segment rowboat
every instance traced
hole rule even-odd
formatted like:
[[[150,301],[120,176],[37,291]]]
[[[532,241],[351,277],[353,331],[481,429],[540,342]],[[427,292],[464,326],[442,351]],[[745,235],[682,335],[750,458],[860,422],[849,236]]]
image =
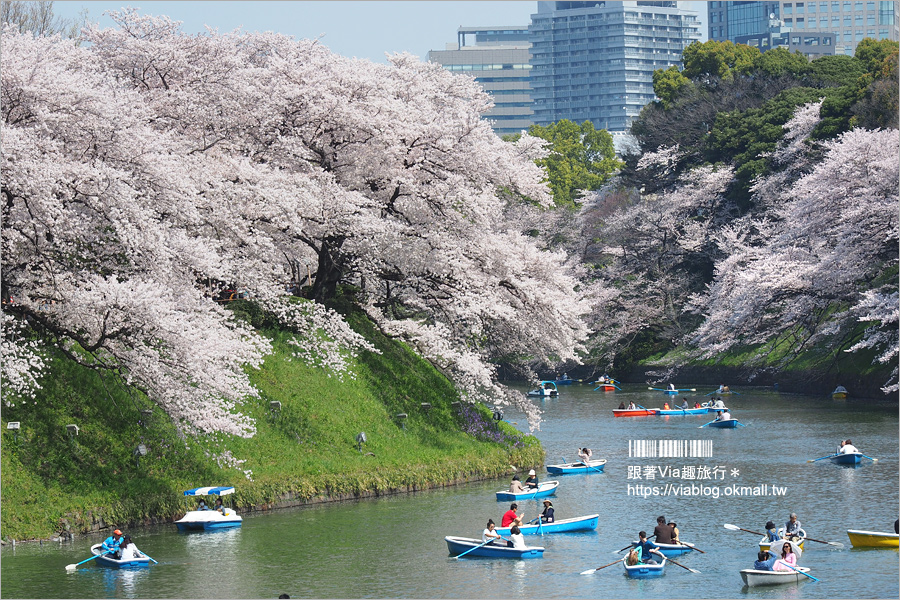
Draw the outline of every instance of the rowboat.
[[[547,465],[546,470],[552,474],[580,474],[602,472],[607,461],[605,458],[598,460],[591,460],[587,461],[587,467],[584,462],[569,463],[554,465]]]
[[[725,420],[720,420],[709,423],[709,427],[724,428],[736,428],[740,422],[736,419],[723,419]]]
[[[848,530],[847,533],[853,547],[888,548],[896,548],[900,547],[900,536],[896,533],[875,532],[862,530]]]
[[[828,458],[830,461],[836,464],[853,465],[858,464],[862,462],[863,454],[858,452],[853,453],[837,454]]]
[[[630,566],[624,562],[622,563],[625,569],[625,573],[627,577],[642,579],[659,577],[664,574],[664,568],[667,560],[664,556],[662,560],[659,564],[638,564]]]
[[[595,514],[585,516],[559,520],[550,523],[534,524],[527,524],[520,526],[521,534],[527,534],[559,533],[561,532],[588,531],[596,529],[598,525],[599,514]],[[495,531],[501,535],[510,535],[510,527],[505,528],[496,528]]]
[[[516,501],[547,497],[554,495],[556,490],[559,485],[559,481],[548,481],[539,484],[538,490],[525,491],[513,493],[506,490],[502,490],[496,493],[496,499],[499,501]]]
[[[595,389],[599,390],[608,391],[613,391],[617,389],[615,385],[610,383],[599,383]]]
[[[149,565],[150,561],[149,557],[145,557],[128,560],[121,560],[113,558],[111,554],[101,555],[103,551],[101,542],[92,546],[90,550],[95,556],[99,556],[94,560],[101,565],[113,568],[134,568],[145,567]]]
[[[532,390],[527,393],[528,396],[537,397],[554,397],[558,396],[558,390],[554,381],[541,381],[538,388]]]
[[[832,393],[833,399],[846,399],[848,395],[848,391],[842,386],[837,386],[835,390]]]
[[[575,381],[566,374],[563,374],[563,376],[554,380],[555,385],[571,385]]]
[[[708,413],[708,409],[704,407],[699,408],[677,409],[662,409],[658,410],[657,414],[661,416],[670,415],[689,415],[706,414]]]
[[[652,416],[657,414],[659,410],[654,408],[652,409],[636,408],[638,409],[613,409],[614,415],[616,417],[625,417],[648,416]]]
[[[446,536],[445,539],[451,556],[456,556],[471,549],[466,555],[467,557],[474,556],[493,558],[511,558],[515,559],[536,558],[541,558],[545,548],[538,546],[527,546],[523,548],[508,548],[502,540],[500,545],[489,544],[477,547],[482,544],[482,540],[452,536]]]
[[[223,511],[213,510],[200,510],[188,511],[183,518],[175,522],[178,530],[183,531],[215,530],[220,529],[238,527],[242,526],[242,518],[231,508],[223,507]],[[234,493],[234,487],[226,486],[218,487],[204,487],[191,489],[184,492],[184,496],[194,496],[217,495],[222,496]]]
[[[809,578],[796,571],[791,570],[785,571],[773,571],[750,569],[745,569],[740,571],[741,576],[746,586],[750,587],[776,585],[791,583],[796,583]],[[805,573],[809,572],[809,567],[794,567],[799,571]]]
[[[777,550],[783,545],[783,538],[770,543],[767,535],[764,535],[759,544],[760,551],[768,551],[773,544]],[[801,527],[800,532],[800,541],[791,542],[802,550],[803,548],[803,544],[807,536],[805,531]],[[784,528],[777,529],[777,533],[780,537],[784,535]]]
[[[665,557],[676,557],[694,550],[693,544],[684,543],[682,544],[673,544],[655,543],[659,550]],[[632,541],[633,547],[637,547],[640,542],[638,541]]]

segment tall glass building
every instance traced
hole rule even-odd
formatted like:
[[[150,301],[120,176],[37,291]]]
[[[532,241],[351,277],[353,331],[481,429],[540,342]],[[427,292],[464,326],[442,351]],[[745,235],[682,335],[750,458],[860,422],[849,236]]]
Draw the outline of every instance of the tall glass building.
[[[708,2],[709,39],[721,41],[729,40],[736,43],[746,43],[751,39],[764,36],[772,30],[774,21],[779,31],[787,36],[789,51],[799,50],[810,55],[832,53],[853,55],[857,44],[864,38],[900,40],[900,1],[830,0],[829,1],[779,2],[728,1]],[[833,51],[822,52],[821,45],[833,45]]]
[[[491,121],[495,132],[499,135],[518,133],[533,125],[531,90],[529,83],[530,63],[530,47],[528,26],[462,27],[458,28],[456,44],[449,44],[445,50],[433,50],[428,52],[428,60],[439,64],[449,71],[473,76],[494,99],[494,107],[484,117]]]
[[[696,11],[681,9],[675,1],[592,1],[540,1],[529,28],[531,45],[531,84],[535,124],[545,125],[564,119],[580,123],[587,120],[615,135],[625,133],[645,105],[654,99],[652,76],[655,70],[681,64],[681,55],[685,47],[701,37]]]

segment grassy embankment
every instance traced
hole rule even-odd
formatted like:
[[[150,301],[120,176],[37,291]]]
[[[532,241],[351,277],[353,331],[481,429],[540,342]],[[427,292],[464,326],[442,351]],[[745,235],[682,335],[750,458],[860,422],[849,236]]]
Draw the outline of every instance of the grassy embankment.
[[[469,425],[450,404],[458,398],[447,379],[402,344],[386,339],[367,319],[355,314],[351,319],[353,326],[383,352],[380,356],[366,352],[353,363],[354,378],[336,378],[321,370],[290,360],[290,347],[283,343],[285,333],[270,329],[263,332],[276,342],[276,352],[253,377],[263,397],[248,402],[242,409],[257,421],[257,434],[251,439],[182,436],[171,421],[141,393],[117,380],[57,356],[36,400],[4,407],[2,418],[2,533],[5,539],[47,538],[69,527],[72,532],[86,531],[100,518],[105,524],[118,526],[176,517],[195,504],[181,492],[201,485],[235,485],[232,503],[240,509],[276,501],[289,493],[300,499],[426,487],[471,478],[493,477],[509,473],[509,464],[526,467],[542,464],[544,453],[538,441],[501,422],[499,431],[484,408],[481,420],[500,442],[480,440],[460,430]],[[219,465],[206,454],[226,449],[245,461],[238,469]],[[10,421],[21,421],[17,442],[5,424]],[[358,452],[354,436],[364,431],[369,441]],[[132,452],[143,442],[149,454],[136,461]],[[70,439],[65,425],[78,424],[80,432]],[[268,411],[271,401],[282,402],[278,414]],[[405,430],[394,415],[408,413]],[[252,470],[252,480],[246,479],[241,469]],[[420,404],[425,401],[433,406],[427,413]],[[153,409],[149,419],[140,411]]]

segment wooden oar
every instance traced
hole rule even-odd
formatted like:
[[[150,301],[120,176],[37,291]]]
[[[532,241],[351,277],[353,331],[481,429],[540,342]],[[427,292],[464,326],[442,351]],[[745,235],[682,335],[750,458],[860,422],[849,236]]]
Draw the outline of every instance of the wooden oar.
[[[766,534],[746,529],[739,527],[735,525],[726,523],[724,526],[727,529],[735,531],[743,531],[757,535],[762,536],[766,535]]]
[[[617,554],[621,552],[630,548],[634,547],[634,543],[633,543],[621,549],[614,552],[614,554]],[[656,537],[656,533],[647,538],[648,540]]]
[[[695,546],[695,545],[691,543],[687,543],[679,542],[679,544],[689,547],[693,550],[699,552],[703,554],[705,554],[706,553]]]
[[[873,461],[873,462],[877,462],[878,460],[877,458],[873,458],[863,454],[860,455],[864,457],[865,458],[867,458]]]
[[[628,557],[623,557],[623,558],[603,566],[581,572],[582,575],[586,575],[595,573],[595,572],[612,565],[624,561]]]
[[[783,561],[780,561],[783,565],[788,567],[797,572],[815,581],[820,581],[819,579],[812,576],[802,571]]]
[[[109,553],[113,551],[108,550],[96,555],[92,556],[92,557],[78,563],[66,565],[65,569],[68,571],[74,570],[80,565],[95,559]]]
[[[837,453],[835,453],[830,455],[825,456],[815,459],[808,460],[807,463],[811,463],[830,458],[840,455]]]
[[[824,541],[806,537],[805,540],[821,543],[841,548],[845,547],[843,543],[837,542]]]
[[[670,558],[667,558],[666,561],[672,563],[693,573],[701,574],[699,573],[702,573],[698,570],[688,567],[677,562]]]

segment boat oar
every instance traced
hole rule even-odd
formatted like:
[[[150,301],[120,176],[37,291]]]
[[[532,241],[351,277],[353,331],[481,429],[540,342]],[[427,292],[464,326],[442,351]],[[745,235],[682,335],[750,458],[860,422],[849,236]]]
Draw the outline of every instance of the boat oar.
[[[68,571],[74,570],[80,565],[95,559],[111,552],[111,550],[108,550],[101,553],[102,554],[95,555],[85,560],[75,564],[66,565],[65,569]]]
[[[614,552],[614,554],[617,554],[630,548],[635,547],[633,543],[621,549]],[[648,539],[656,538],[656,534],[652,534]]]
[[[839,542],[824,541],[806,537],[805,540],[821,543],[833,546],[840,548],[844,548],[844,544]]]
[[[714,419],[714,420],[707,423],[698,427],[699,428],[703,428],[715,422],[716,422],[717,419]]]
[[[726,523],[724,526],[727,529],[735,531],[743,531],[757,535],[763,536],[767,534],[765,534],[747,529],[741,528],[735,525]]]
[[[458,559],[472,551],[482,547],[488,544],[497,538],[493,538],[486,541],[485,541],[479,545],[469,549],[458,555],[455,557]],[[502,535],[500,539],[504,539],[502,537]]]
[[[878,460],[877,458],[873,458],[866,455],[862,454],[862,457],[867,458],[873,461],[873,462],[877,462]]]
[[[151,561],[156,564],[159,564],[158,561],[157,561],[145,553],[143,552],[139,552],[142,554]]]
[[[705,554],[705,552],[696,547],[694,544],[690,543],[680,543],[683,545],[691,548],[692,550]]]
[[[581,572],[582,575],[586,575],[595,573],[595,572],[612,565],[624,561],[628,557],[624,557],[620,559],[606,565],[592,569]]]
[[[673,563],[674,564],[691,572],[699,574],[702,573],[698,570],[688,567],[677,562],[670,558],[667,558],[667,562]]]
[[[830,458],[840,455],[837,453],[835,453],[830,455],[825,456],[815,459],[808,460],[807,463],[811,463]]]
[[[820,581],[819,579],[812,576],[802,571],[783,561],[780,561],[781,563],[782,564],[803,575],[815,581]]]
[[[585,461],[581,461],[580,460],[580,464],[582,464],[588,468],[592,469],[600,473],[603,473],[600,470],[590,465],[586,462]],[[575,464],[579,464],[579,463],[575,463]]]

